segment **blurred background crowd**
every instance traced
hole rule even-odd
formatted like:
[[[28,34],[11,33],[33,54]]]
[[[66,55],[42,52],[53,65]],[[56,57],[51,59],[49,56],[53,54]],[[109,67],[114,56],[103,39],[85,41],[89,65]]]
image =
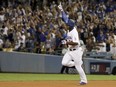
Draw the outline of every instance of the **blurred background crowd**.
[[[66,32],[68,32],[64,29],[68,28],[64,23],[61,18],[61,14],[57,7],[60,1],[61,3],[62,1],[62,5],[68,17],[73,21],[74,21],[80,36],[80,40],[82,45],[86,51],[91,52],[91,51],[104,52],[110,52],[114,54],[115,54],[116,50],[116,0],[4,0],[0,0],[0,50],[3,51],[13,51],[22,52],[41,53],[52,54],[61,53],[66,47],[62,45],[61,41],[66,37]]]

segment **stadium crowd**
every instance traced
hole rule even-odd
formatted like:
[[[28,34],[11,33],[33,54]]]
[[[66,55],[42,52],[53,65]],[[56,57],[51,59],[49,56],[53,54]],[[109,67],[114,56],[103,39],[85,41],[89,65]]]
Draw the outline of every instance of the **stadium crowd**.
[[[66,37],[66,32],[65,28],[68,28],[61,19],[61,14],[57,8],[59,1],[61,1],[65,11],[71,20],[74,21],[80,35],[80,39],[86,48],[86,52],[87,51],[110,52],[114,54],[116,51],[116,0],[65,0],[50,0],[53,2],[43,2],[41,6],[41,7],[37,4],[37,0],[31,0],[31,2],[29,3],[9,2],[7,6],[5,5],[1,5],[0,8],[0,50],[3,51],[9,50],[12,51],[25,52],[40,53],[55,54],[56,51],[61,50],[63,49],[61,41]]]

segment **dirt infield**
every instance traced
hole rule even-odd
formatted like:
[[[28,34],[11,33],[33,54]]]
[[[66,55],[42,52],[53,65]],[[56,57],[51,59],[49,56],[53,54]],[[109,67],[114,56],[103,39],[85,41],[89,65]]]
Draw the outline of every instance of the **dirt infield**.
[[[116,87],[116,81],[88,81],[90,82],[86,85],[82,85],[84,86],[80,85],[79,86],[79,81],[36,81],[24,82],[18,81],[20,82],[0,82],[0,87]]]

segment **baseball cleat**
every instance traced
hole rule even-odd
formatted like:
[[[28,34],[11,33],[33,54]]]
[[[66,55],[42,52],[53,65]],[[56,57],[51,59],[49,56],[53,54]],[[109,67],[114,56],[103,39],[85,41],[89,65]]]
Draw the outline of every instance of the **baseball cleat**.
[[[88,83],[82,82],[80,82],[80,85],[86,85]]]

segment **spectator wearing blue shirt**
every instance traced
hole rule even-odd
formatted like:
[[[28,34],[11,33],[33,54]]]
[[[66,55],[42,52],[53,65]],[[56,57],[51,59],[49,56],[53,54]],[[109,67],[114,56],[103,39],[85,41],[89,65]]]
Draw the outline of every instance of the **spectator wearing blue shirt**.
[[[103,33],[103,31],[99,31],[101,32],[97,35],[96,41],[99,42],[101,42],[106,40],[106,37]]]

